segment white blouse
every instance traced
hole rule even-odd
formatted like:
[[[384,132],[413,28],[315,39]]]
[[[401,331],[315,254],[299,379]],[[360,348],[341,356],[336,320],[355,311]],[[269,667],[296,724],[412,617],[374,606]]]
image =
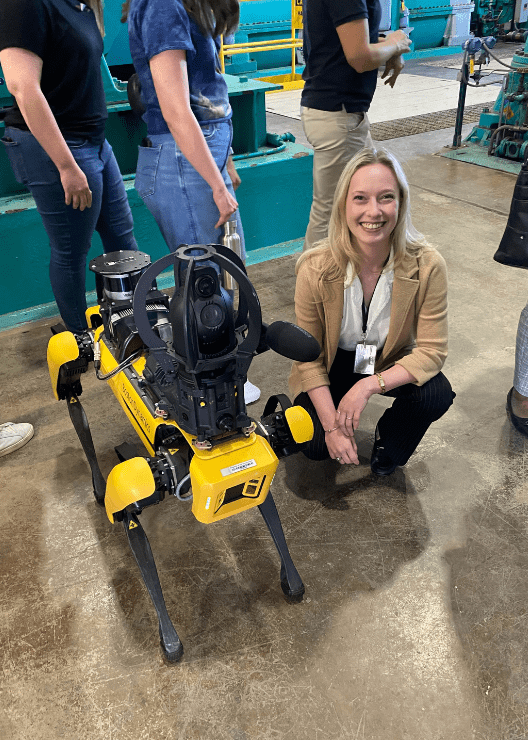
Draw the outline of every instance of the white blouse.
[[[348,263],[344,286],[344,304],[339,343],[341,349],[352,351],[363,341],[363,318],[362,314],[363,292],[359,276],[353,276],[352,264]],[[394,270],[386,267],[381,274],[370,303],[367,321],[366,344],[375,344],[378,350],[384,346],[389,330]],[[392,252],[389,259],[389,265],[392,258]]]

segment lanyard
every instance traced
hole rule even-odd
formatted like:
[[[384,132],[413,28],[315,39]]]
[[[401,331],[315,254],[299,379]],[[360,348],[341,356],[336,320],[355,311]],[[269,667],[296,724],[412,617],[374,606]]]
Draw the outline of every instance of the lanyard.
[[[362,333],[363,335],[362,340],[365,344],[366,340],[367,330],[367,325],[370,306],[374,297],[381,275],[389,259],[390,254],[385,261],[382,268],[382,272],[379,274],[368,306],[366,306],[365,301],[363,296],[362,305]]]
[[[368,318],[370,306],[374,297],[375,292],[381,276],[381,272],[378,278],[368,306],[366,306],[364,298],[363,297],[362,304],[362,325],[363,341],[366,342],[367,326]]]

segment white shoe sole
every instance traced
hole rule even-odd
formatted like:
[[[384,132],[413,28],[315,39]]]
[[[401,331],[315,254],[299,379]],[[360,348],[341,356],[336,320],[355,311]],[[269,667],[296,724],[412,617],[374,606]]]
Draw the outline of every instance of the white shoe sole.
[[[4,456],[20,448],[30,441],[34,434],[34,429],[31,429],[23,438],[16,443],[1,451],[0,452],[0,457]]]

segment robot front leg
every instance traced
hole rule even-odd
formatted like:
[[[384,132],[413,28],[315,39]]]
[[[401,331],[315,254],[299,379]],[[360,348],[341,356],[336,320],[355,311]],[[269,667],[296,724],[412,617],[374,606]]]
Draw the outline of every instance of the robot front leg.
[[[263,503],[259,505],[259,509],[269,530],[281,558],[281,588],[288,599],[293,602],[297,602],[301,601],[305,591],[304,585],[292,560],[286,541],[277,509],[274,500],[270,491]]]
[[[173,662],[179,661],[183,654],[183,646],[170,619],[166,607],[153,554],[147,536],[136,515],[125,510],[123,521],[129,544],[141,573],[142,577],[158,616],[160,641],[162,649],[168,661]]]
[[[86,414],[81,403],[75,394],[68,394],[67,400],[69,415],[85,454],[91,470],[94,493],[97,503],[103,506],[105,495],[106,483],[99,466]]]

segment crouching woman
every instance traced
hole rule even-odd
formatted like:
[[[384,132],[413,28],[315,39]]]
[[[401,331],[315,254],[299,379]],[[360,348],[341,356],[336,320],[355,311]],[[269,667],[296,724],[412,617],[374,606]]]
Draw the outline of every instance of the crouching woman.
[[[399,466],[405,465],[431,424],[445,414],[456,396],[441,370],[447,355],[447,278],[444,258],[413,228],[410,216],[409,189],[401,166],[391,154],[383,150],[362,149],[346,166],[336,189],[328,237],[298,259],[295,300],[297,323],[317,338],[322,348],[321,356],[314,362],[294,364],[290,378],[290,390],[296,404],[304,406],[313,418],[315,433],[304,454],[311,459],[322,460],[329,456],[342,464],[359,464],[355,435],[364,409],[373,394],[383,394],[396,399],[378,420],[370,467],[376,475],[389,475]]]

